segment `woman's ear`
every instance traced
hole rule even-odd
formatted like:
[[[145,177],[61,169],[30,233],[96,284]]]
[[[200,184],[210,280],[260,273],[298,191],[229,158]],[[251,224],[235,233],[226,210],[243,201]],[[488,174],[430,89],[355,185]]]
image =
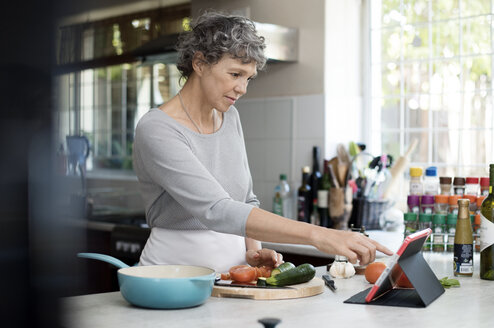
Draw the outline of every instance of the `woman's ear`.
[[[202,76],[205,66],[206,68],[207,63],[202,52],[199,51],[195,53],[192,60],[192,67],[194,71],[198,76]]]

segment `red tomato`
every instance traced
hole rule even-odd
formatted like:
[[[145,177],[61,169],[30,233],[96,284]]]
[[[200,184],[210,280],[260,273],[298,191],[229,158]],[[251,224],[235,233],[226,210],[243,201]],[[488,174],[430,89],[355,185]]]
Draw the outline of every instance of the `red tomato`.
[[[374,284],[377,280],[386,267],[386,264],[382,262],[375,262],[368,264],[365,270],[365,277],[368,282]]]
[[[413,286],[405,274],[406,273],[402,273],[397,282],[397,286],[405,288],[414,288]]]
[[[221,273],[221,280],[230,280],[230,274],[228,273]]]
[[[237,266],[231,267],[229,271],[231,279],[235,281],[242,282],[248,282],[255,281],[257,278],[257,272],[256,268],[246,265],[241,265]]]
[[[257,278],[260,277],[264,277],[269,278],[271,275],[272,268],[270,267],[264,266],[260,266],[262,267],[256,267],[257,273]]]

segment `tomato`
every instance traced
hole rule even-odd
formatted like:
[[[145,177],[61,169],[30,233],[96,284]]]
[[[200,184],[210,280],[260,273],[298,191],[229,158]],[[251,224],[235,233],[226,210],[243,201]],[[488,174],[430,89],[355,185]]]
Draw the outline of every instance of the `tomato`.
[[[221,273],[221,280],[230,280],[230,273]]]
[[[260,277],[262,277],[269,278],[271,275],[272,268],[267,266],[263,266],[259,267],[256,267],[257,273],[257,278]]]
[[[414,288],[413,286],[405,274],[406,273],[402,273],[397,282],[397,286],[405,288]]]
[[[233,267],[229,269],[230,276],[232,280],[240,282],[248,282],[255,281],[257,278],[257,272],[256,268],[246,265],[239,265]]]
[[[386,264],[382,262],[375,262],[368,264],[365,270],[365,277],[368,282],[374,284],[377,280],[386,267]]]

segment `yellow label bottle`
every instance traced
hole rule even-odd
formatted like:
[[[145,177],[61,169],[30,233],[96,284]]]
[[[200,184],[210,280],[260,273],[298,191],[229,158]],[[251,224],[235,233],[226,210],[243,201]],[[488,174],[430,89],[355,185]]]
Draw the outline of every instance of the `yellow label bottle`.
[[[469,206],[470,201],[467,199],[458,199],[458,217],[456,225],[456,229],[454,243],[454,276],[473,276],[473,233],[470,219]]]

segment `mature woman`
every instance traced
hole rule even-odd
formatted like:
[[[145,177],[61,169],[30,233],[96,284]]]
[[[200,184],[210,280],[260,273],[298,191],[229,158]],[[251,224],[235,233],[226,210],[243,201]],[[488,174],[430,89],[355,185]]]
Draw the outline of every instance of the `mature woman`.
[[[134,148],[134,165],[145,204],[147,221],[152,230],[140,260],[140,265],[163,264],[186,264],[208,266],[220,272],[227,271],[231,266],[241,264],[278,266],[282,261],[282,256],[272,250],[262,249],[259,240],[284,243],[309,244],[326,253],[344,255],[354,262],[358,260],[364,264],[374,260],[376,249],[391,255],[388,249],[358,233],[333,230],[287,219],[261,209],[253,190],[239,115],[233,104],[246,93],[248,84],[265,65],[264,48],[264,39],[256,34],[255,26],[251,21],[242,17],[224,15],[210,12],[202,15],[194,22],[191,32],[182,35],[178,44],[179,58],[177,66],[186,82],[180,92],[169,101],[158,108],[152,109],[141,118],[136,129]]]

